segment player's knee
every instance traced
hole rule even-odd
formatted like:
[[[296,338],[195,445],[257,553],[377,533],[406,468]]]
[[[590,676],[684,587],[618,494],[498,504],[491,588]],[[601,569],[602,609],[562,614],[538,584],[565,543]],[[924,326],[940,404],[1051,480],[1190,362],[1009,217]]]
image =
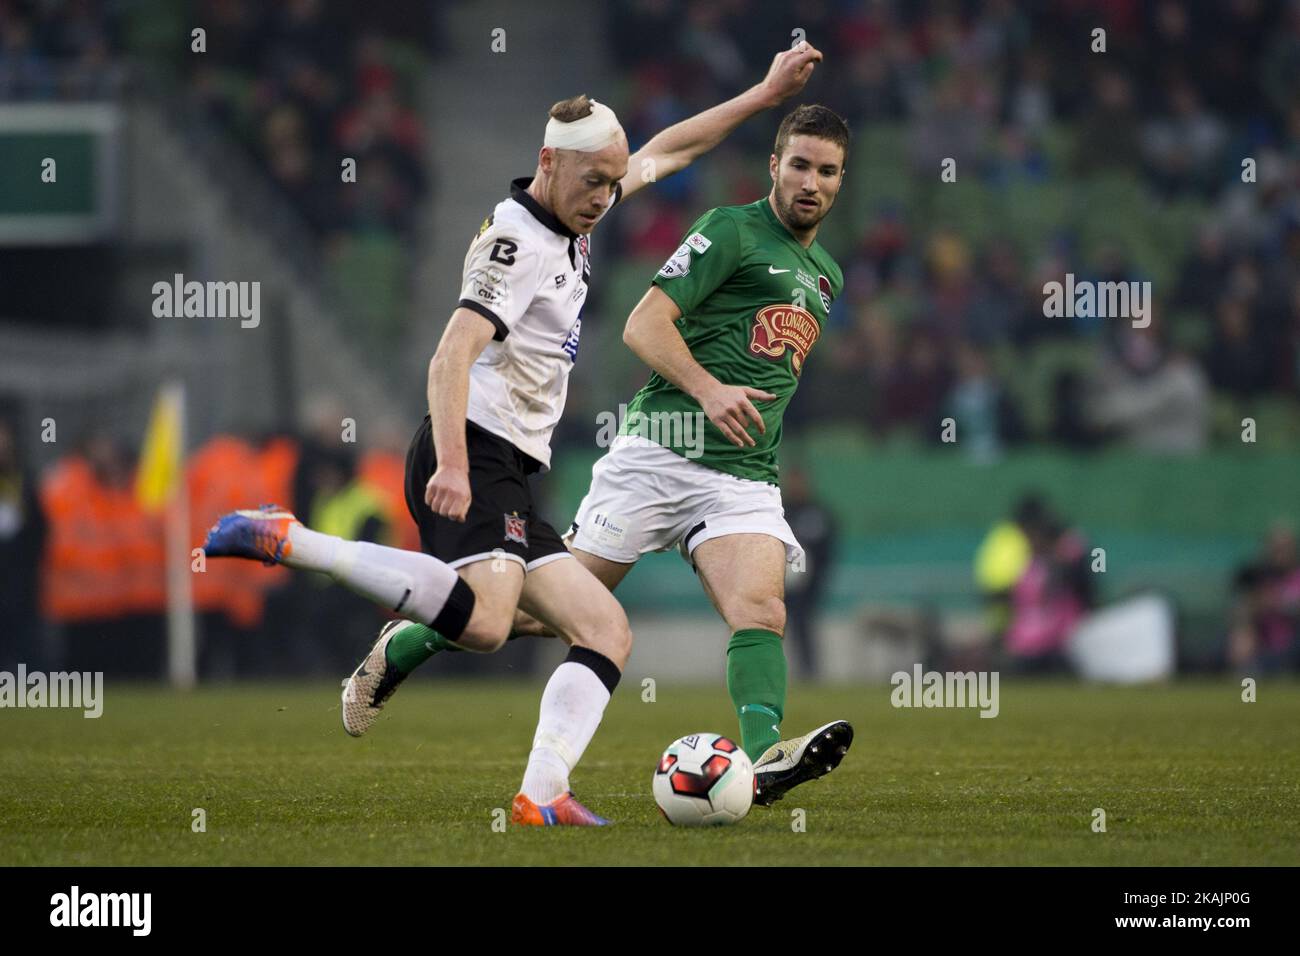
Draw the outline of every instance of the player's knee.
[[[456,643],[467,650],[479,653],[492,653],[500,649],[508,640],[513,622],[513,615],[495,613],[477,604],[469,622]]]
[[[597,609],[575,622],[569,637],[575,645],[589,648],[608,658],[622,670],[625,666],[631,651],[633,638],[627,618],[621,606],[611,598],[609,604]]]
[[[767,597],[746,602],[743,607],[737,609],[730,624],[733,630],[748,629],[760,629],[772,631],[780,635],[784,634],[786,619],[786,609],[783,599],[773,596]]]
[[[456,643],[466,650],[482,654],[492,653],[498,650],[507,642],[509,634],[509,628],[479,626],[481,627],[468,626]]]
[[[620,607],[619,624],[611,629],[608,635],[607,641],[608,651],[601,651],[614,662],[620,669],[624,669],[631,653],[633,638],[629,624]]]
[[[604,635],[602,640],[593,648],[611,660],[621,671],[625,668],[631,652],[632,644],[632,635],[630,629],[626,624],[620,629],[614,629]]]

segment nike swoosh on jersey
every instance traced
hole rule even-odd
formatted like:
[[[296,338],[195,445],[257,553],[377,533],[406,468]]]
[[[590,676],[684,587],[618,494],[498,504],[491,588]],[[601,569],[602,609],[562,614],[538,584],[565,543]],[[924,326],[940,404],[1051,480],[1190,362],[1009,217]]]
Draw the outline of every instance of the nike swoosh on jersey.
[[[773,266],[769,265],[769,273],[774,274],[785,273],[791,271],[790,269],[778,269]]]

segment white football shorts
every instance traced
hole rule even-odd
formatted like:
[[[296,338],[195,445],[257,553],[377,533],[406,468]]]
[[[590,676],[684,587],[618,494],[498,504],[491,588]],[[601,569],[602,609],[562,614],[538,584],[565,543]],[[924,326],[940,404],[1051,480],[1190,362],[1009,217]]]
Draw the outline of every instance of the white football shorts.
[[[567,536],[575,547],[617,563],[635,563],[643,554],[677,547],[689,563],[694,549],[705,540],[735,534],[767,534],[785,543],[787,562],[794,562],[803,551],[785,519],[779,487],[764,482],[740,478],[697,463],[640,436],[618,436],[593,467],[591,484]]]

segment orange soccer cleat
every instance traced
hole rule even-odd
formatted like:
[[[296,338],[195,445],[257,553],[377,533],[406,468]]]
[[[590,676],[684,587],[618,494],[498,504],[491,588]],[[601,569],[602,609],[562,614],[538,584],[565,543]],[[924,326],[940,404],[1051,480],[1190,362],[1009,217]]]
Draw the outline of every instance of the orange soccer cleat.
[[[567,792],[550,803],[539,805],[521,793],[515,796],[512,806],[512,821],[516,824],[528,826],[606,826],[612,822],[595,814],[576,800],[571,792]]]
[[[268,565],[279,564],[293,552],[289,540],[289,528],[298,521],[292,513],[275,505],[268,505],[256,510],[242,510],[223,515],[208,533],[204,546],[205,554],[210,557],[239,557],[261,561]]]

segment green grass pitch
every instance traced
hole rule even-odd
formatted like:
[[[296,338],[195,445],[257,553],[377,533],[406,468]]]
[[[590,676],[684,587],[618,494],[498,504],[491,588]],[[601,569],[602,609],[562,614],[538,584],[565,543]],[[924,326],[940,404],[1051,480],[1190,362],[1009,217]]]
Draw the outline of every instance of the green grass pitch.
[[[981,720],[977,711],[893,709],[888,686],[792,688],[784,728],[797,734],[833,717],[850,718],[858,732],[853,748],[837,772],[794,791],[772,809],[755,808],[738,827],[678,831],[660,817],[649,790],[652,767],[669,741],[691,731],[736,732],[724,687],[658,685],[656,702],[643,703],[637,684],[621,688],[573,781],[578,797],[617,824],[604,830],[493,828],[494,809],[507,809],[520,781],[542,684],[413,682],[399,691],[370,735],[354,741],[339,727],[337,685],[250,685],[177,694],[160,689],[106,685],[104,716],[89,721],[78,711],[0,710],[0,863],[45,865],[808,864],[1294,865],[1300,862],[1300,683],[1262,681],[1256,703],[1243,703],[1239,686],[1230,680],[1138,688],[1002,681],[1000,716]],[[1092,831],[1094,807],[1106,812],[1106,833]],[[206,810],[206,832],[192,832],[195,808]],[[803,833],[792,826],[803,809]]]

